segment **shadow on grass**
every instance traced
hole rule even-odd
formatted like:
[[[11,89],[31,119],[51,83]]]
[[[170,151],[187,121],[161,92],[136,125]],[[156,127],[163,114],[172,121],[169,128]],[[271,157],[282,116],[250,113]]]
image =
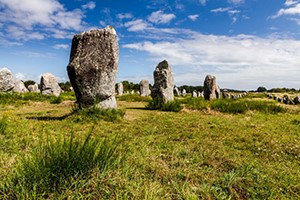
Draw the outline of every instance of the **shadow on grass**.
[[[34,120],[43,121],[61,121],[76,113],[76,111],[72,111],[71,113],[66,114],[62,116],[38,116],[26,117],[26,119]]]
[[[144,107],[126,107],[126,109],[133,110],[150,110]]]

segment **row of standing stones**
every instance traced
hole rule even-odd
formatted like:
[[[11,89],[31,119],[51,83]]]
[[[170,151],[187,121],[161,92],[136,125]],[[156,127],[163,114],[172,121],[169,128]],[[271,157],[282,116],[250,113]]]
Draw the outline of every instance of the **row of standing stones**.
[[[300,104],[300,97],[298,96],[292,97],[294,98],[287,96],[289,95],[285,95],[282,97],[266,93],[267,97],[270,99],[272,99],[278,102],[286,104],[293,105]]]
[[[113,27],[107,26],[106,28],[87,31],[73,36],[69,63],[67,67],[68,76],[76,96],[77,102],[80,108],[88,108],[94,106],[102,108],[117,108],[117,104],[115,96],[115,89],[116,77],[119,60],[119,51],[116,32]],[[153,73],[154,79],[154,84],[150,92],[148,80],[142,80],[140,83],[140,92],[141,96],[150,96],[154,99],[160,99],[165,103],[174,100],[174,95],[180,95],[179,89],[174,87],[174,80],[171,67],[168,62],[165,60],[158,64]],[[215,99],[229,96],[224,93],[222,94],[214,76],[208,74],[204,81],[204,89],[203,93],[194,91],[192,94],[193,97],[203,97],[207,100]],[[0,92],[6,91],[27,92],[27,89],[22,81],[14,79],[12,73],[5,68],[0,71]],[[41,76],[41,94],[59,96],[62,90],[60,88],[55,77],[51,73],[47,73]],[[39,92],[37,85],[31,85],[27,88],[32,92]],[[117,86],[117,94],[123,94],[123,86],[120,82]],[[181,95],[186,96],[186,91],[182,90]]]
[[[20,80],[15,78],[10,70],[6,68],[2,68],[1,70],[0,68],[0,92],[7,92],[11,91],[20,93],[31,92],[40,92],[44,95],[50,95],[59,96],[62,91],[56,79],[53,74],[47,73],[46,73],[41,76],[40,83],[40,89],[38,88],[38,84],[30,85],[26,88],[23,81]]]

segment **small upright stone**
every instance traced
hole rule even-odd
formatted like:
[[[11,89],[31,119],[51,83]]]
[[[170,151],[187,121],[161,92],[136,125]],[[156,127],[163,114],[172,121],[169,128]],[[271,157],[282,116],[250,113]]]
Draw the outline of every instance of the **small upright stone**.
[[[174,89],[174,94],[175,96],[179,96],[180,94],[179,90],[176,86]]]
[[[23,81],[19,80],[15,80],[15,85],[13,89],[14,92],[23,93],[29,92],[28,91],[28,90],[25,86]]]
[[[140,95],[144,97],[146,97],[150,95],[151,93],[151,92],[149,88],[149,81],[145,80],[141,80],[139,84],[140,88]]]
[[[124,91],[123,90],[123,83],[121,82],[117,84],[117,95],[122,96]]]
[[[44,95],[53,95],[57,97],[60,95],[61,91],[61,89],[59,85],[58,84],[57,80],[54,75],[53,75],[50,73],[46,73],[41,76],[40,86],[41,84],[41,93]]]
[[[203,99],[203,92],[198,91],[200,92],[198,92],[198,97],[202,97]]]
[[[10,91],[14,88],[15,84],[13,77],[13,75],[10,70],[6,68],[2,68],[1,70],[0,68],[0,92],[5,92]]]
[[[154,84],[152,90],[151,95],[153,99],[161,99],[164,103],[175,100],[174,99],[174,91],[173,93],[174,85],[173,76],[171,67],[165,59],[164,61],[160,62],[156,68],[154,72]]]
[[[187,93],[185,89],[183,89],[181,94],[182,94],[183,97],[185,97]]]
[[[220,97],[220,90],[215,77],[211,75],[207,75],[204,82],[204,97],[206,100],[219,99]]]
[[[192,97],[195,98],[199,97],[198,96],[197,90],[196,92],[195,89],[192,93]]]
[[[38,84],[36,82],[34,85],[30,85],[28,86],[28,90],[31,92],[37,92],[35,93],[39,92]]]
[[[119,57],[119,51],[116,32],[112,26],[107,26],[106,28],[87,31],[76,35],[73,38],[69,65],[67,66],[68,75],[76,96],[76,98],[80,108],[89,108],[95,105],[100,108],[117,108],[117,103],[115,97],[115,91],[116,75],[118,67]]]

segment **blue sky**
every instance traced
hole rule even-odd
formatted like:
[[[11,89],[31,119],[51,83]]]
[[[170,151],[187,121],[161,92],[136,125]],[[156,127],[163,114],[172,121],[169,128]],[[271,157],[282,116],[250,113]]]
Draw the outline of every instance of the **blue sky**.
[[[20,0],[0,0],[0,68],[5,67],[9,68],[17,78],[24,80],[30,79],[38,81],[41,74],[48,72],[52,73],[61,81],[68,80],[66,70],[69,60],[71,42],[73,35],[90,29],[101,28],[111,24],[116,30],[119,40],[120,57],[117,81],[129,80],[138,83],[142,78],[153,82],[153,70],[160,61],[167,59],[172,66],[176,85],[202,85],[206,74],[215,75],[221,88],[229,88],[250,90],[262,86],[269,88],[281,87],[300,88],[300,0],[127,0]]]

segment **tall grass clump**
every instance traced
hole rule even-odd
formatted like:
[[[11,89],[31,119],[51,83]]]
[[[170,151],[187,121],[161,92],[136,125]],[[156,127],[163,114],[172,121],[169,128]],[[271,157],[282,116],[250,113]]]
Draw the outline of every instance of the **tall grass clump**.
[[[285,109],[283,107],[279,106],[274,102],[254,100],[237,99],[219,99],[208,101],[205,100],[201,98],[191,98],[186,101],[186,107],[195,110],[203,110],[210,109],[225,113],[233,113],[231,114],[245,113],[248,111],[257,111],[259,112],[275,114],[276,113],[285,112]]]
[[[93,138],[90,133],[83,139],[75,139],[72,134],[70,136],[58,139],[59,140],[49,139],[45,142],[41,142],[37,147],[32,150],[28,156],[21,157],[19,162],[15,169],[11,179],[7,183],[5,187],[1,188],[2,192],[6,193],[13,198],[17,199],[30,196],[46,198],[52,193],[59,193],[63,190],[72,186],[76,180],[82,180],[87,179],[96,168],[102,174],[114,167],[118,160],[119,156],[117,152],[118,145],[121,144],[116,139],[112,140],[105,139],[103,141],[98,138]]]
[[[209,107],[209,101],[204,100],[204,98],[193,98],[189,97],[191,98],[187,98],[183,100],[187,107],[188,108],[192,109],[193,110],[207,110]]]
[[[146,109],[153,110],[158,110],[170,112],[179,112],[183,108],[180,102],[176,100],[174,101],[170,101],[165,103],[160,99],[156,98],[158,99],[154,99],[151,101],[146,105]]]
[[[253,101],[246,100],[240,99],[242,100],[222,99],[218,99],[210,102],[210,105],[211,109],[226,113],[231,113],[235,114],[240,113],[244,113],[248,111],[256,111],[260,112],[273,114],[277,113],[284,112],[284,108],[281,107],[277,105],[273,102],[264,101],[252,100]]]
[[[125,114],[125,110],[119,109],[103,109],[96,106],[92,106],[94,107],[84,109],[74,108],[73,110],[75,118],[74,120],[78,122],[85,121],[96,121],[100,120],[109,121],[114,121],[119,120],[123,118]]]
[[[8,118],[5,116],[3,116],[0,120],[0,134],[5,134],[6,128],[7,130],[8,122]]]
[[[138,94],[127,94],[123,95],[116,98],[120,101],[133,102],[150,102],[151,100],[151,98],[149,97],[144,97]]]
[[[61,96],[55,97],[56,96],[52,96],[49,101],[50,101],[51,104],[59,104],[63,101],[62,100]]]
[[[69,96],[72,94],[65,94],[63,98],[61,96],[57,97],[56,97],[49,95],[43,95],[40,93],[33,93],[29,92],[25,93],[17,93],[10,92],[6,93],[0,93],[0,105],[13,105],[18,106],[27,104],[31,101],[36,102],[45,102],[47,101],[51,103],[52,104],[56,104],[60,103],[65,99],[69,98],[71,99],[73,98]]]

